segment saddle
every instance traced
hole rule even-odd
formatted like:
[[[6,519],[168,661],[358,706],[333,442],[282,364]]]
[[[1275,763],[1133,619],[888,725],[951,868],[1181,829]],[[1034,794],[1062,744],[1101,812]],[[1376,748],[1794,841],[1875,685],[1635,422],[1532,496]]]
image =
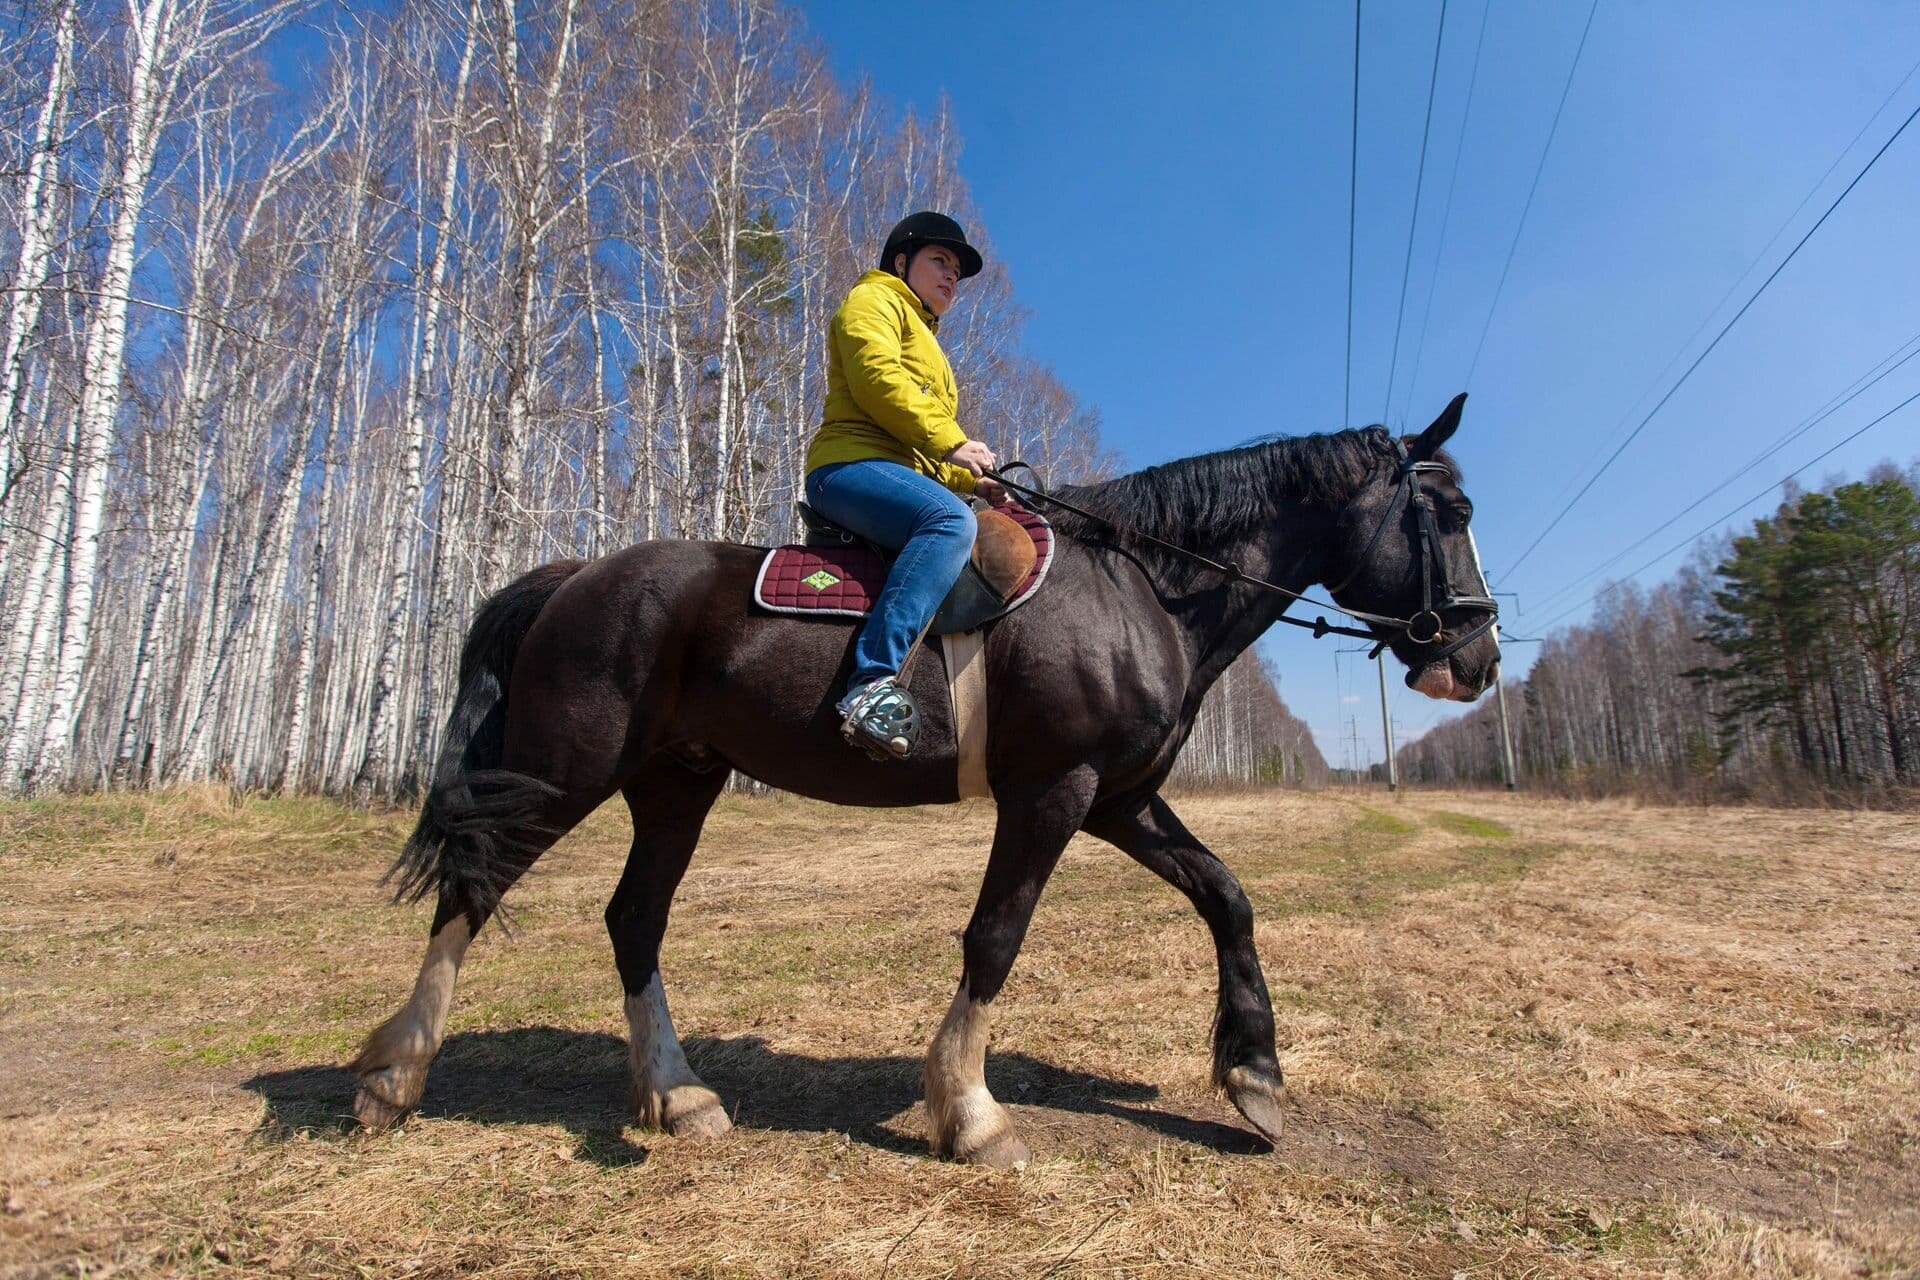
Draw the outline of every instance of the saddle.
[[[774,548],[764,557],[755,580],[754,603],[774,613],[865,618],[883,588],[893,553],[831,523],[804,502],[795,504],[807,531],[805,543]],[[1051,525],[1037,513],[1012,502],[1001,507],[976,510],[978,530],[971,558],[931,621],[928,634],[945,635],[972,631],[1010,612],[1034,596],[1046,575],[1055,547]]]

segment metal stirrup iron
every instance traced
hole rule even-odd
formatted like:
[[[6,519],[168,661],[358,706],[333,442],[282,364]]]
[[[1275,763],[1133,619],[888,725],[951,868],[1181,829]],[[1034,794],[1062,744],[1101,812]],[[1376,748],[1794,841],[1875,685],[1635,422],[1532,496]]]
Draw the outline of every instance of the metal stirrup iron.
[[[882,679],[862,689],[849,706],[841,726],[841,734],[848,743],[860,747],[877,760],[900,759],[910,755],[919,737],[920,719],[917,704],[907,689],[890,679]]]

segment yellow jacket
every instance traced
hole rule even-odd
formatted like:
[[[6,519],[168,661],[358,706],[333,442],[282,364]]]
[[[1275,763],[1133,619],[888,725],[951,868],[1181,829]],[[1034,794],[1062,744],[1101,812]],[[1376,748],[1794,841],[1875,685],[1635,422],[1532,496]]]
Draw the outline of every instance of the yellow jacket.
[[[804,463],[807,472],[828,464],[883,458],[903,464],[961,494],[973,493],[975,477],[963,467],[941,460],[969,437],[957,424],[958,390],[949,364],[935,338],[938,322],[902,279],[875,268],[862,275],[832,318],[829,328],[826,396],[821,427],[811,443]]]

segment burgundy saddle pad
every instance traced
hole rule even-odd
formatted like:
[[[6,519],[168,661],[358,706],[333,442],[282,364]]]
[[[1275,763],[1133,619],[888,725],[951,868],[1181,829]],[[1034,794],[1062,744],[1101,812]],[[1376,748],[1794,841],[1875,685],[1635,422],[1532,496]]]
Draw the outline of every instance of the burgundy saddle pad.
[[[770,550],[762,562],[754,585],[754,602],[765,609],[782,613],[853,617],[866,617],[883,588],[890,561],[868,545],[786,545]],[[999,616],[1029,599],[1037,591],[1048,571],[1055,544],[1052,527],[1042,516],[1011,501],[998,509],[1025,529],[1035,548],[1035,565],[994,616]]]

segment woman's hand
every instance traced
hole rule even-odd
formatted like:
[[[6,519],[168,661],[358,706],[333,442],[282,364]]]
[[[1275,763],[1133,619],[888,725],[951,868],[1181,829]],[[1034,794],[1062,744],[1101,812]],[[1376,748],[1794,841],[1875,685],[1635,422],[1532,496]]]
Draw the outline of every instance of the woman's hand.
[[[995,456],[989,446],[981,441],[969,439],[947,453],[944,460],[964,468],[977,479],[982,477],[984,471],[997,465]]]
[[[976,478],[974,494],[995,507],[1005,505],[1010,499],[1008,491],[997,481],[985,476]]]

